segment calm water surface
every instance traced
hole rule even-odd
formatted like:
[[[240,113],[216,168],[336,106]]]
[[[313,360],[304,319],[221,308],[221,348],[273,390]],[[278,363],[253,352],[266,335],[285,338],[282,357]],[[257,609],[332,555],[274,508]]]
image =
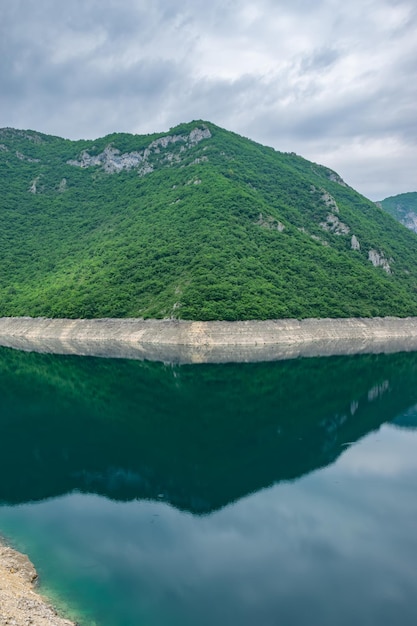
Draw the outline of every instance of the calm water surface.
[[[125,626],[318,625],[416,625],[417,610],[417,354],[341,357],[261,364],[177,366],[119,360],[29,354],[0,349],[0,533],[31,557],[41,574],[42,590],[71,611],[82,625]]]

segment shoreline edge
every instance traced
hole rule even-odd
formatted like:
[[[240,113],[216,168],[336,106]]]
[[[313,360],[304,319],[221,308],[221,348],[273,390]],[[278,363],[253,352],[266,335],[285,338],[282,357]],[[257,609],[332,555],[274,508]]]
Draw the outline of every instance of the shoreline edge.
[[[76,626],[76,623],[61,616],[48,599],[38,593],[35,586],[38,579],[38,575],[34,566],[27,556],[10,547],[0,535],[0,622],[6,624],[31,624],[35,626]]]
[[[171,319],[156,320],[152,319],[113,318],[93,319],[65,319],[18,317],[2,317],[0,321],[0,345],[21,350],[46,353],[162,361],[166,363],[211,363],[269,361],[302,357],[417,351],[417,317],[354,318],[292,319],[257,321],[191,321]]]

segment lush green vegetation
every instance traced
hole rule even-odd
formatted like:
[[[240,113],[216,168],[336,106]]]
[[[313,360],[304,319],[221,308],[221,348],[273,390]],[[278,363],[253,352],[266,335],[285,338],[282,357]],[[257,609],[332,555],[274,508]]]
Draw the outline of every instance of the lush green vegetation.
[[[379,203],[385,211],[386,211],[401,223],[415,232],[417,232],[417,192],[411,192],[389,197]]]
[[[332,171],[291,154],[280,153],[207,123],[194,122],[171,129],[169,133],[145,136],[115,134],[93,141],[71,141],[27,131],[0,130],[0,314],[63,317],[177,317],[187,319],[247,319],[397,315],[417,315],[417,238],[369,200],[343,184]],[[110,145],[122,154],[139,153],[143,161],[133,168],[110,173],[99,163],[81,168],[67,162],[79,160],[85,149],[91,157],[100,155]],[[391,274],[368,261],[369,250],[375,250],[389,263]],[[345,233],[323,228],[330,214],[350,229]],[[185,140],[196,127],[212,134],[194,142]],[[360,242],[360,250],[351,249],[352,234]],[[168,136],[177,138],[176,142],[154,144]]]

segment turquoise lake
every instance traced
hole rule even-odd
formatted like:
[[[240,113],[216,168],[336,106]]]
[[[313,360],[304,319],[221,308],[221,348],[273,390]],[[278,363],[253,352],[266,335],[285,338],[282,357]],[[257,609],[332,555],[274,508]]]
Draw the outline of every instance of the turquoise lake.
[[[178,366],[136,361],[36,354],[0,348],[0,534],[30,557],[40,572],[41,590],[83,626],[317,626],[414,625],[417,619],[417,353],[300,359],[271,363]]]

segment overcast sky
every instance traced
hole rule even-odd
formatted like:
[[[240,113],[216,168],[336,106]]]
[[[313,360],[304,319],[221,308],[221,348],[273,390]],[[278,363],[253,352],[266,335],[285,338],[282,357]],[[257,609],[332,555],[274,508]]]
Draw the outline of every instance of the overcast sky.
[[[114,131],[142,133],[167,130],[180,122],[203,118],[282,151],[291,151],[335,169],[351,185],[375,201],[392,194],[417,190],[417,0],[251,0],[40,0],[0,0],[0,127],[28,128],[71,138],[95,138]]]

